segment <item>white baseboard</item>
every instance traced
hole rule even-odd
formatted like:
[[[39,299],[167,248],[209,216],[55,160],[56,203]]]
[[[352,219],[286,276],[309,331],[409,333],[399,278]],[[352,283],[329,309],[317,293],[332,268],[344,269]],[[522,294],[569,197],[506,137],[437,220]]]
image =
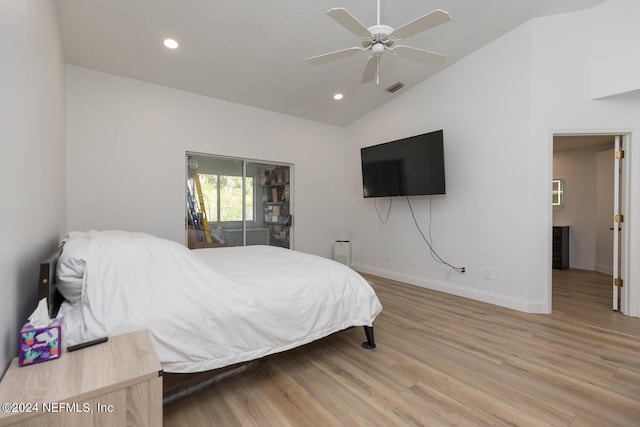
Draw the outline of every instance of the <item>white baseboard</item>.
[[[594,271],[609,275],[613,275],[613,269],[612,265],[596,264],[595,269]]]
[[[577,263],[579,264],[571,264],[570,263],[569,268],[574,269],[584,270],[591,271],[596,271],[595,266],[592,264],[581,264]]]
[[[551,312],[548,302],[542,301],[529,301],[504,295],[489,292],[434,280],[430,280],[415,276],[390,270],[359,264],[353,264],[352,268],[358,271],[409,284],[429,289],[475,300],[488,303],[495,305],[528,313],[546,314]]]

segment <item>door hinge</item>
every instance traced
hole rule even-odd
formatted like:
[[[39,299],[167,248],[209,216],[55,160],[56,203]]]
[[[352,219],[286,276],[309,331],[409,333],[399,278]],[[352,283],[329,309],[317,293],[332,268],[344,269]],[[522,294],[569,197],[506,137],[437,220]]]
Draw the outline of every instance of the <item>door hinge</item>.
[[[614,215],[614,222],[617,223],[623,223],[624,221],[624,215],[622,214],[616,214],[618,215]]]
[[[616,151],[615,156],[616,159],[620,159],[624,158],[624,151],[622,150],[618,150],[620,151]]]
[[[613,285],[616,286],[623,287],[623,279],[621,278],[614,278],[613,281]]]

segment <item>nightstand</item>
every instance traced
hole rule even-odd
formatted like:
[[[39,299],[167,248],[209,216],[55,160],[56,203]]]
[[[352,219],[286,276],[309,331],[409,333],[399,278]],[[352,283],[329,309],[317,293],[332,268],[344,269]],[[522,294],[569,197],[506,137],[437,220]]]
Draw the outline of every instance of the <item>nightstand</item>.
[[[64,351],[59,359],[19,368],[17,358],[13,360],[0,385],[0,426],[125,426],[129,425],[154,427],[162,425],[162,370],[147,331],[142,330],[109,338],[107,342],[72,352]]]

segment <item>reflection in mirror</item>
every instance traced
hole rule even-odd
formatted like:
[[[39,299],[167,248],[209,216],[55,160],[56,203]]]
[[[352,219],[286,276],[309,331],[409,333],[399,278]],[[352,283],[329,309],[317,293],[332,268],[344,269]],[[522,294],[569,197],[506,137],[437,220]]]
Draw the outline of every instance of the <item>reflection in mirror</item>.
[[[268,245],[291,249],[292,215],[291,190],[292,164],[260,163],[250,160],[203,154],[187,153],[186,208],[187,245],[190,249],[206,247],[255,245]]]

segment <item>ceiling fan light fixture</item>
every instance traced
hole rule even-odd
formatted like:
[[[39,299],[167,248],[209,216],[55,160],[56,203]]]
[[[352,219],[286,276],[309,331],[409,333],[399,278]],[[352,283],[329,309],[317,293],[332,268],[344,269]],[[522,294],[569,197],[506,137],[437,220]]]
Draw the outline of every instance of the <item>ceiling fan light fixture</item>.
[[[373,45],[371,51],[375,54],[379,54],[383,53],[385,48],[384,44],[380,43],[377,43]]]

